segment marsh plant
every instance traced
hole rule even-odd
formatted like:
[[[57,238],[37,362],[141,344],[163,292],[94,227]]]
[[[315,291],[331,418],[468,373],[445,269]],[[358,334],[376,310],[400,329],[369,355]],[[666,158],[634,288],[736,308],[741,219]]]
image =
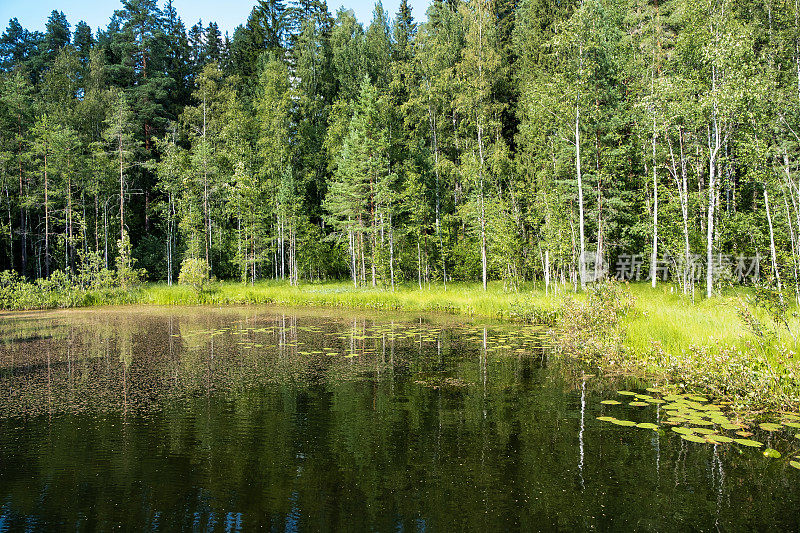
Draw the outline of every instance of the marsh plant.
[[[569,297],[565,301],[558,320],[553,330],[553,338],[558,352],[576,355],[587,362],[594,363],[603,362],[607,364],[620,359],[624,353],[624,319],[634,307],[635,298],[624,284],[611,280],[606,280],[587,286],[588,296],[583,302]]]
[[[72,275],[60,270],[54,271],[48,278],[39,278],[32,282],[24,279],[15,272],[7,271],[0,273],[0,307],[8,310],[50,309],[133,303],[139,299],[138,289],[128,281],[125,288],[121,285],[115,272],[102,269],[103,277],[88,283],[82,270]]]

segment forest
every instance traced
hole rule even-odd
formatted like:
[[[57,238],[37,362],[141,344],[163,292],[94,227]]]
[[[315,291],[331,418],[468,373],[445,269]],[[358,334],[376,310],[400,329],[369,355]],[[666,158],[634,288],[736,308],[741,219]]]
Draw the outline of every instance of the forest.
[[[320,281],[348,279],[353,286],[393,288],[398,284],[501,281],[509,290],[526,281],[577,289],[603,277],[671,282],[684,293],[712,296],[728,284],[764,279],[797,300],[800,238],[800,5],[786,0],[567,0],[434,0],[420,23],[405,0],[393,17],[378,2],[366,26],[345,8],[332,14],[324,0],[260,0],[232,35],[222,35],[216,23],[184,22],[170,1],[124,0],[103,29],[70,22],[62,11],[52,11],[44,32],[29,31],[12,18],[0,39],[0,267],[4,280],[53,278],[89,283],[115,272],[117,282],[138,278],[171,284],[183,279]]]

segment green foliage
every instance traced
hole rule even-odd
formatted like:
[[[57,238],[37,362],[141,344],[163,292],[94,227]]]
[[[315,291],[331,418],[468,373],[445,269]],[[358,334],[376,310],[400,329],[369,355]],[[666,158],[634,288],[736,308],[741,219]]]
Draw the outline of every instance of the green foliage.
[[[424,23],[416,24],[408,2],[403,1],[393,22],[379,3],[371,21],[359,21],[345,8],[332,17],[324,3],[310,2],[289,9],[279,0],[261,2],[230,39],[223,39],[215,22],[185,27],[172,3],[161,9],[155,0],[126,1],[101,32],[77,23],[73,39],[66,15],[55,12],[43,33],[29,32],[12,19],[0,45],[0,268],[18,271],[24,279],[47,278],[57,269],[79,279],[83,255],[98,254],[118,271],[120,285],[133,284],[135,256],[149,280],[173,280],[185,258],[202,259],[216,278],[256,282],[274,277],[299,283],[351,277],[355,286],[396,287],[408,282],[501,281],[510,292],[545,278],[557,293],[577,288],[581,249],[597,254],[611,270],[622,256],[643,255],[642,273],[648,272],[653,243],[670,254],[668,274],[688,296],[705,272],[689,272],[692,256],[761,256],[761,266],[784,291],[784,303],[800,302],[799,132],[797,86],[797,12],[792,4],[742,6],[730,1],[700,4],[683,0],[649,3],[477,0],[431,3]],[[738,282],[731,268],[717,268],[711,277],[711,292],[722,294]],[[670,349],[688,331],[667,317]]]
[[[201,293],[206,289],[210,279],[209,269],[207,264],[204,260],[193,258],[187,258],[182,261],[178,280],[179,284],[189,286],[194,289],[197,293]]]
[[[123,231],[122,239],[117,242],[118,254],[116,260],[116,273],[119,284],[121,288],[126,289],[141,282],[145,273],[143,270],[135,268],[136,260],[132,255],[132,249],[129,236],[127,232]]]
[[[102,255],[99,251],[91,252],[86,253],[80,252],[81,260],[82,261],[74,280],[81,289],[95,290],[110,289],[116,286],[118,279],[115,272],[106,268],[104,259]]]
[[[567,298],[555,329],[554,338],[559,352],[575,355],[588,362],[612,362],[622,357],[625,334],[623,320],[634,307],[635,299],[629,290],[622,284],[612,281],[606,281],[589,285],[587,300],[580,302],[571,298]]]

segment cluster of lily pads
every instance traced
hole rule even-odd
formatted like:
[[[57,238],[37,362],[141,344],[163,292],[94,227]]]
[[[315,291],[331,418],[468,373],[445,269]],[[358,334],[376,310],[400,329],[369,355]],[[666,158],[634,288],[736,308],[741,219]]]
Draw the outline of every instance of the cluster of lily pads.
[[[315,326],[286,325],[275,323],[264,326],[246,326],[242,324],[214,329],[200,329],[192,330],[182,325],[180,333],[173,333],[172,337],[185,339],[188,346],[197,348],[219,335],[239,336],[235,344],[244,349],[262,349],[287,348],[302,356],[313,356],[318,355],[351,357],[376,353],[378,349],[378,342],[391,341],[411,341],[427,344],[441,341],[445,328],[429,324],[391,323],[379,323],[355,324],[350,328],[342,330],[339,324],[334,322],[334,328]],[[461,340],[484,348],[486,353],[522,355],[530,353],[533,348],[542,344],[542,329],[532,327],[516,329],[513,333],[490,330],[484,331],[482,327],[452,324],[446,329],[455,333]]]
[[[749,438],[753,436],[750,426],[738,420],[732,420],[724,414],[723,405],[710,402],[708,398],[691,394],[664,394],[660,396],[653,396],[663,392],[657,388],[647,388],[647,392],[654,394],[643,394],[624,390],[618,391],[619,395],[629,398],[627,402],[611,399],[600,401],[605,405],[621,405],[625,403],[632,408],[641,408],[658,404],[663,414],[656,423],[639,423],[610,416],[598,416],[598,420],[617,425],[659,431],[662,425],[668,426],[683,439],[690,442],[716,445],[733,443],[747,447],[758,448],[765,447],[762,442]],[[800,415],[792,413],[780,413],[775,422],[762,422],[757,425],[759,429],[770,433],[780,431],[786,428],[800,428]],[[779,458],[783,455],[772,447],[763,450],[763,456],[770,458]],[[789,465],[800,470],[800,455],[789,461]],[[795,437],[800,439],[800,433],[796,433]],[[721,431],[733,432],[727,435]]]

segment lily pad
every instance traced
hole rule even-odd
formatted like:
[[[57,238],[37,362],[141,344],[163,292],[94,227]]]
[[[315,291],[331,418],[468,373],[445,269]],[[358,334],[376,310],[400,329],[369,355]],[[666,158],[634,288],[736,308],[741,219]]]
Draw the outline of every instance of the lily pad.
[[[688,441],[698,443],[707,443],[706,439],[702,437],[692,434],[682,434],[681,438]]]
[[[640,423],[636,425],[639,428],[646,429],[657,430],[659,426],[657,424],[651,423]]]
[[[632,421],[615,419],[610,421],[612,423],[617,425],[630,427],[635,426],[636,426],[636,423]]]
[[[791,466],[797,469],[800,469],[800,462],[796,461],[791,461],[789,462],[790,466]]]
[[[716,443],[728,443],[733,442],[734,439],[731,438],[723,435],[712,434],[714,435],[708,435],[707,438],[709,440]]]
[[[621,403],[621,402],[614,400],[604,400],[599,403],[606,405],[620,405]]]
[[[688,398],[697,402],[705,402],[703,403],[710,401],[706,398],[701,396],[697,396],[693,395],[692,396],[688,396]]]
[[[735,442],[741,445],[751,447],[760,447],[764,444],[758,441],[746,439],[734,439],[734,443]]]
[[[632,401],[634,402],[630,402],[629,405],[635,407],[644,407],[650,405],[646,402],[638,401]]]
[[[765,450],[764,450],[763,454],[765,457],[772,458],[779,458],[781,457],[781,453],[775,449],[769,448]]]
[[[781,425],[780,424],[770,423],[763,423],[759,424],[759,426],[763,430],[772,432],[777,431],[781,429]]]
[[[754,435],[752,434],[754,433],[742,430],[740,431],[736,431],[736,434],[742,437],[748,437]]]
[[[604,416],[597,417],[597,421],[598,420],[606,422],[612,422],[617,419],[614,417],[605,416]]]
[[[623,391],[617,391],[618,394],[622,395],[631,396],[635,396],[636,394],[636,393],[629,391],[621,390]]]
[[[703,427],[699,428],[690,428],[694,433],[707,435],[715,433],[715,431],[711,429],[707,428],[701,428]]]
[[[796,428],[800,428],[800,423],[796,422],[782,422],[783,425],[789,427]]]
[[[693,428],[679,427],[673,427],[672,430],[673,431],[680,434],[685,435],[689,435],[694,433]]]

